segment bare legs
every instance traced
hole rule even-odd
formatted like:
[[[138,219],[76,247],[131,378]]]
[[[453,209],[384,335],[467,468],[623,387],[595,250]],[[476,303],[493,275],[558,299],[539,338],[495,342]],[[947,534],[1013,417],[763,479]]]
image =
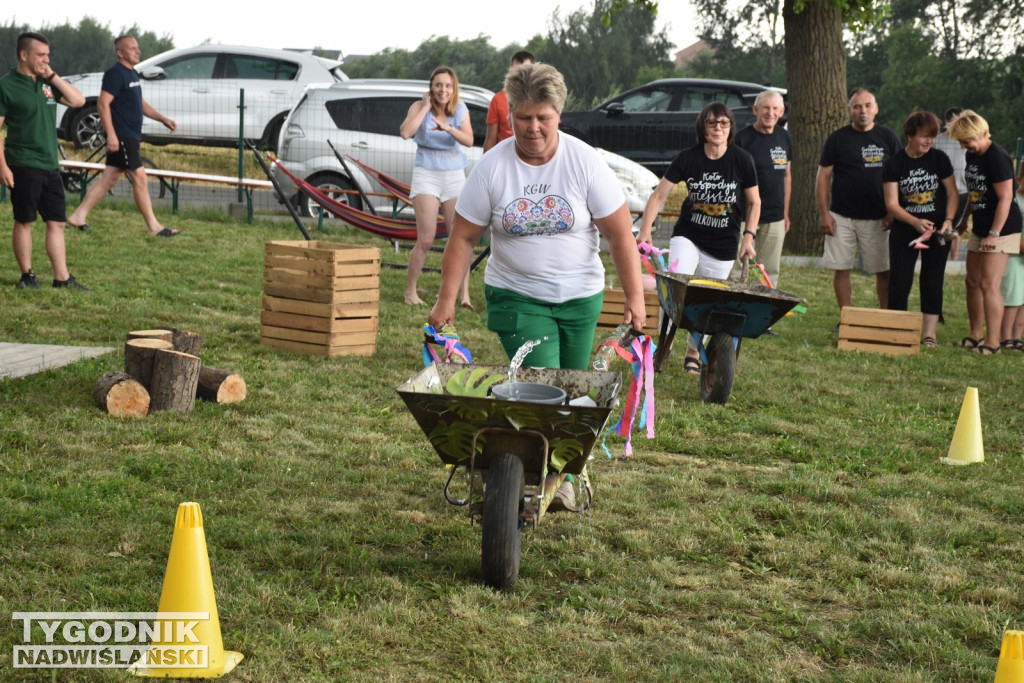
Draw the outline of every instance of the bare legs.
[[[132,180],[134,201],[146,223],[147,229],[152,236],[164,229],[155,216],[148,190],[148,179],[144,166],[128,171],[112,166],[106,166],[98,179],[93,183],[82,202],[67,219],[74,226],[79,226],[85,224],[89,213],[117,183],[124,172]]]
[[[418,194],[412,200],[415,213],[417,229],[417,237],[415,245],[410,256],[407,274],[407,285],[405,293],[405,303],[410,304],[426,304],[418,295],[417,284],[427,254],[432,246],[436,234],[437,218],[440,202],[438,197],[428,195]]]
[[[966,262],[966,299],[971,338],[982,339],[984,345],[997,349],[1001,340],[1004,306],[1000,285],[1010,255],[1003,253],[992,253],[968,252]]]
[[[833,284],[837,302],[840,309],[852,305],[852,283],[850,270],[835,270]],[[876,290],[880,309],[886,309],[888,305],[889,271],[875,273],[876,283]]]
[[[427,254],[432,246],[436,235],[438,210],[443,211],[446,226],[451,226],[454,222],[456,198],[451,199],[441,204],[438,197],[420,194],[413,198],[413,203],[417,227],[417,239],[409,260],[405,298],[407,304],[425,304],[417,292],[417,285]],[[472,308],[469,292],[469,269],[462,284],[462,306]]]
[[[66,262],[66,252],[64,234],[65,222],[47,221],[45,229],[45,245],[47,254],[52,265],[55,280],[64,281],[69,280],[69,274]],[[31,231],[33,223],[23,223],[15,222],[12,235],[12,243],[14,254],[22,273],[26,273],[32,270],[32,238]]]

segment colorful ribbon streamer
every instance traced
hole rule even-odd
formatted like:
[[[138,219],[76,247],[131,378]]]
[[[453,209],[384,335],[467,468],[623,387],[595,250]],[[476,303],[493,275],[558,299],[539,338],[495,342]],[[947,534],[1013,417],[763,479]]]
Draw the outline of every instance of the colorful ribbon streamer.
[[[467,348],[458,342],[458,336],[453,327],[444,325],[441,332],[436,331],[432,325],[424,324],[423,345],[423,357],[424,367],[428,366],[433,362],[452,362],[452,355],[466,363],[472,364],[472,354]],[[444,358],[439,354],[436,345],[444,348]]]
[[[632,454],[631,436],[636,418],[637,408],[640,407],[639,423],[647,425],[647,439],[654,439],[654,422],[655,416],[653,359],[656,345],[648,334],[633,339],[628,349],[623,349],[617,341],[606,342],[601,346],[610,346],[624,359],[631,364],[633,375],[627,394],[622,415],[617,422],[607,429],[602,440],[602,447],[609,458],[613,457],[606,444],[607,435],[613,431],[626,438],[624,459]],[[646,395],[641,400],[641,392]]]

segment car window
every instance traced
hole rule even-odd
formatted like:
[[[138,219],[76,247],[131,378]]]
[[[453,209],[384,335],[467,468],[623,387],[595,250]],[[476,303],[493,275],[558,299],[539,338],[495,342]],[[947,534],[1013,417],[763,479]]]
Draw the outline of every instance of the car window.
[[[411,98],[358,98],[356,99],[342,99],[328,101],[325,106],[332,120],[339,129],[386,135],[398,135],[400,126],[405,117],[409,107],[415,99]]]
[[[225,54],[224,78],[275,80],[295,80],[299,71],[299,67],[296,63],[277,59],[247,55]]]
[[[474,147],[482,147],[486,136],[487,128],[486,120],[487,114],[487,108],[475,105],[467,105],[474,137]]]
[[[340,129],[357,131],[374,134],[397,136],[410,107],[418,98],[379,97],[329,100],[325,106],[334,124]],[[474,135],[474,146],[482,146],[486,133],[486,108],[467,104]]]
[[[632,112],[636,113],[669,111],[674,91],[666,87],[653,87],[629,94],[620,100],[624,107],[625,112]]]
[[[679,98],[674,108],[677,111],[698,112],[711,102],[716,101],[724,103],[728,108],[739,108],[746,105],[738,92],[714,86],[689,85],[678,88]]]
[[[162,68],[167,79],[206,79],[213,78],[217,55],[208,53],[209,54],[188,55],[168,60],[158,65]]]

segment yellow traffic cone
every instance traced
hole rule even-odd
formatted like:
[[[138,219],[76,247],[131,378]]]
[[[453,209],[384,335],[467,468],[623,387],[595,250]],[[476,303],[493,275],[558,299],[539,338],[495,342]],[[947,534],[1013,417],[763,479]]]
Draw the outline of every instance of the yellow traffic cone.
[[[947,457],[940,459],[944,464],[963,465],[984,461],[984,455],[979,403],[977,387],[968,387],[961,409],[954,434]]]
[[[178,509],[158,611],[162,613],[177,613],[176,619],[158,620],[155,625],[161,629],[144,657],[130,669],[138,676],[168,678],[216,678],[229,672],[244,658],[241,653],[224,651],[201,512],[198,503],[187,502],[181,504]],[[182,622],[181,613],[208,613],[208,620]]]
[[[1004,634],[999,658],[996,671],[994,683],[1024,683],[1024,631],[1006,630]]]

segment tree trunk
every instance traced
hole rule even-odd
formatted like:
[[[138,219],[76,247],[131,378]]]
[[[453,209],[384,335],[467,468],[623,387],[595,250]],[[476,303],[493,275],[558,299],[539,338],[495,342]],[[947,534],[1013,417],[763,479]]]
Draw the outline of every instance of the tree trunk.
[[[785,24],[785,47],[789,110],[788,125],[794,144],[791,205],[790,209],[791,229],[788,248],[798,254],[821,255],[823,240],[815,197],[815,182],[822,147],[828,135],[848,122],[846,88],[846,57],[843,44],[842,12],[827,0],[806,0],[800,14],[793,11],[794,0],[785,0],[783,12]]]
[[[152,391],[153,364],[157,350],[164,349],[172,349],[171,342],[156,338],[140,337],[125,342],[125,372],[140,383],[148,392]]]
[[[108,413],[116,417],[129,417],[138,418],[147,416],[150,405],[150,395],[142,385],[127,374],[115,371],[110,371],[101,376],[97,381],[93,393],[93,397],[97,404]]]
[[[200,359],[195,356],[172,350],[161,349],[156,352],[153,367],[151,397],[151,411],[172,411],[184,414],[191,413],[194,407],[201,365]]]
[[[195,333],[177,329],[172,329],[172,342],[174,350],[191,355],[198,355],[201,344],[201,336]]]
[[[138,330],[127,332],[127,341],[144,338],[149,339],[157,339],[169,342],[172,342],[172,331],[168,329],[153,329],[149,330]]]
[[[197,398],[221,404],[232,403],[242,401],[246,396],[246,385],[244,379],[239,375],[226,370],[203,366],[200,371],[197,389]]]

